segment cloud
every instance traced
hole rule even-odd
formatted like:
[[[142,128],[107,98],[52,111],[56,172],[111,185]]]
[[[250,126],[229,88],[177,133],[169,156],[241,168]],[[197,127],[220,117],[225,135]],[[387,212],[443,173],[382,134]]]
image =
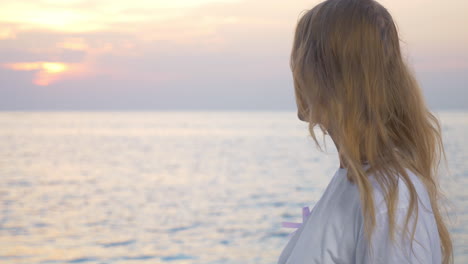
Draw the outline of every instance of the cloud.
[[[66,39],[62,42],[59,43],[55,46],[58,48],[70,50],[86,50],[89,48],[86,42],[83,38],[67,38],[69,39]]]
[[[0,40],[5,39],[14,39],[15,37],[15,32],[14,34],[13,29],[6,27],[2,27],[4,28],[0,28]]]

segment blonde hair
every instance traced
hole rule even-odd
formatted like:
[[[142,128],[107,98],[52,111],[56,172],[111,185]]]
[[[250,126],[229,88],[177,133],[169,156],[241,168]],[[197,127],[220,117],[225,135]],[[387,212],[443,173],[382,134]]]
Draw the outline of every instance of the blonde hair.
[[[442,154],[447,165],[439,121],[428,109],[424,102],[421,90],[412,70],[407,66],[401,54],[397,29],[389,12],[375,0],[327,0],[307,11],[299,20],[296,27],[290,61],[293,77],[299,118],[309,123],[309,131],[316,144],[320,148],[314,132],[314,127],[319,126],[324,135],[333,133],[333,138],[348,169],[348,179],[358,186],[364,219],[366,237],[369,242],[375,226],[375,213],[372,186],[367,176],[371,172],[384,191],[389,217],[390,238],[394,242],[396,204],[398,197],[398,179],[402,179],[409,189],[410,201],[404,228],[406,233],[412,212],[418,215],[417,193],[405,169],[409,169],[417,175],[428,191],[440,238],[443,264],[453,263],[453,251],[451,237],[440,211],[439,200],[443,198],[438,181],[438,168]],[[371,166],[366,172],[361,164],[364,160]],[[415,220],[410,240],[414,240]]]

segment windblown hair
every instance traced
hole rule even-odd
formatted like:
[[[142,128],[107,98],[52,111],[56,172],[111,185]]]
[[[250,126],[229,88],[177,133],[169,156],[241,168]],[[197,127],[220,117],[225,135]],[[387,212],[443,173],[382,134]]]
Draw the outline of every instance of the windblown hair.
[[[439,120],[427,109],[421,90],[412,70],[406,64],[401,53],[396,25],[387,9],[374,0],[326,0],[305,13],[299,20],[296,27],[290,61],[290,66],[292,71],[299,118],[309,123],[309,131],[316,144],[321,149],[313,129],[318,125],[324,134],[332,135],[342,158],[348,169],[347,179],[358,186],[365,224],[365,234],[369,242],[376,223],[373,193],[368,174],[372,173],[383,190],[389,216],[390,239],[394,241],[396,207],[398,196],[398,179],[402,179],[408,187],[410,195],[410,202],[404,229],[408,233],[408,224],[413,212],[417,220],[418,210],[417,193],[405,169],[410,169],[424,184],[430,197],[432,210],[436,220],[441,243],[441,248],[444,264],[453,263],[453,251],[451,238],[439,208],[439,201],[443,198],[438,181],[438,168],[442,154],[447,165]],[[365,172],[362,164],[364,160],[371,166]],[[413,241],[416,220],[410,236]]]

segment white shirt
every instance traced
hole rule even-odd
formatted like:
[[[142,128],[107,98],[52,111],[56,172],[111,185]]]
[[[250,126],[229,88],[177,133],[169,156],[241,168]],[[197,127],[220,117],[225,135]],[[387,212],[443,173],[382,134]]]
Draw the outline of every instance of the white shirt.
[[[282,252],[278,260],[278,264],[300,264],[305,263],[309,264],[316,263],[366,264],[370,263],[397,264],[411,263],[436,264],[441,264],[441,250],[437,226],[432,211],[428,194],[423,184],[413,172],[407,169],[409,175],[419,196],[419,212],[414,240],[412,244],[414,252],[410,250],[409,241],[392,244],[388,235],[388,215],[382,191],[374,178],[370,177],[374,190],[374,200],[376,211],[376,227],[372,236],[373,250],[373,256],[369,256],[367,243],[365,241],[364,229],[358,187],[350,182],[346,178],[347,168],[339,168],[336,172],[319,200],[312,209],[309,216],[291,237]],[[396,214],[396,224],[403,228],[409,201],[408,190],[404,182],[400,177],[399,184],[399,199]],[[396,241],[401,241],[403,233],[395,233]],[[414,221],[410,220],[408,227],[410,231]],[[362,166],[367,169],[368,164]]]

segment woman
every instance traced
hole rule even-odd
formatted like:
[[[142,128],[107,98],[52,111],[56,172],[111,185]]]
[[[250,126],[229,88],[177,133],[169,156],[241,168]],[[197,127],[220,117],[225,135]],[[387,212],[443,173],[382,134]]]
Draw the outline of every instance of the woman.
[[[375,0],[326,0],[305,13],[297,23],[290,63],[293,76],[299,119],[309,123],[309,131],[316,144],[320,148],[313,129],[316,125],[334,141],[339,153],[340,165],[321,198],[282,251],[278,263],[425,263],[453,263],[452,241],[438,206],[441,196],[437,176],[438,166],[442,153],[446,161],[438,119],[427,108],[417,82],[402,57],[397,30],[390,13]]]

